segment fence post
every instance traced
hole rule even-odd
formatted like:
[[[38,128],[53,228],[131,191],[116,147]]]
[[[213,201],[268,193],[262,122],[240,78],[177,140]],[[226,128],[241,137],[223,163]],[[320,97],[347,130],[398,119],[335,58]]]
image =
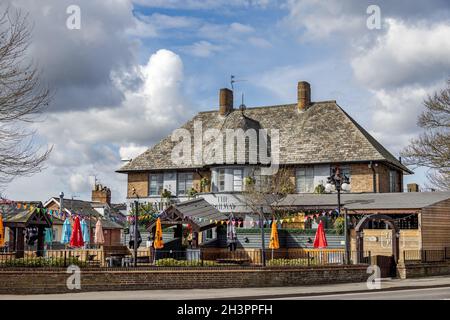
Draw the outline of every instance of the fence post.
[[[67,267],[67,252],[68,251],[64,250],[64,267]]]
[[[310,265],[310,253],[308,250],[307,255],[307,264],[309,268]]]

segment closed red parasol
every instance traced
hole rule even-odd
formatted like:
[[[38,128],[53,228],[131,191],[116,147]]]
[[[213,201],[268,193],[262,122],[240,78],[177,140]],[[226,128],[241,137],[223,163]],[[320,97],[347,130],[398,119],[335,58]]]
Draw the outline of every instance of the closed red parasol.
[[[72,231],[73,229],[70,239],[70,246],[73,247],[83,247],[84,245],[83,236],[80,221],[78,217],[75,217],[73,228]]]
[[[323,225],[323,221],[320,221],[315,237],[314,242],[314,248],[326,248],[327,246],[327,242]]]

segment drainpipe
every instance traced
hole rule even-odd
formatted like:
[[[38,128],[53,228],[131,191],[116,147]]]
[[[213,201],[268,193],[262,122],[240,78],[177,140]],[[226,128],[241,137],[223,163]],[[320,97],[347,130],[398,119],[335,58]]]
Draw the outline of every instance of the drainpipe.
[[[377,192],[376,181],[376,172],[374,167],[374,163],[371,161],[370,160],[369,168],[371,168],[373,173],[373,193],[376,193]]]

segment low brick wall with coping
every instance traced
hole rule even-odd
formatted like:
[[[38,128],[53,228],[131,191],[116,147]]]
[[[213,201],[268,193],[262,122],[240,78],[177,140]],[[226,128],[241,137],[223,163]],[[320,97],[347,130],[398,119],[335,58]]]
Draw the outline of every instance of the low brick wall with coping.
[[[163,268],[111,269],[103,268],[81,269],[81,290],[68,290],[66,283],[69,276],[65,269],[25,268],[0,270],[0,294],[43,294],[88,291],[176,289],[263,287],[294,286],[339,283],[362,282],[366,281],[368,277],[366,265],[352,265],[344,266],[311,267],[287,267],[265,268],[241,267]]]
[[[450,261],[440,262],[421,262],[399,261],[397,268],[397,273],[400,278],[403,279],[419,277],[435,276],[444,275],[450,275]]]

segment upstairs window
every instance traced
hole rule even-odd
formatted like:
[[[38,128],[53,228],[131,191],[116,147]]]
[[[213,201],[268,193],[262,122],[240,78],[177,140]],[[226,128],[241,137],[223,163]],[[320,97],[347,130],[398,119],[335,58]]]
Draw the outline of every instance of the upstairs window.
[[[225,180],[226,170],[224,169],[219,169],[218,172],[218,177],[217,181],[218,181],[217,185],[219,193],[220,192],[224,192],[225,190]]]
[[[298,193],[313,193],[314,191],[314,167],[310,166],[312,167],[303,167],[297,168],[296,173],[296,188]]]
[[[157,173],[159,174],[150,174],[150,188],[149,192],[150,196],[160,196],[163,190],[164,177],[162,173]]]
[[[394,170],[390,170],[389,179],[389,192],[397,192],[397,172]]]
[[[243,169],[233,169],[233,191],[242,191],[243,179]]]
[[[272,176],[270,175],[265,175],[261,174],[261,169],[257,168],[259,169],[255,169],[252,175],[254,179],[255,186],[255,190],[261,192],[270,192],[271,187],[272,183]]]
[[[193,185],[193,173],[178,173],[177,194],[180,195],[186,195]]]

